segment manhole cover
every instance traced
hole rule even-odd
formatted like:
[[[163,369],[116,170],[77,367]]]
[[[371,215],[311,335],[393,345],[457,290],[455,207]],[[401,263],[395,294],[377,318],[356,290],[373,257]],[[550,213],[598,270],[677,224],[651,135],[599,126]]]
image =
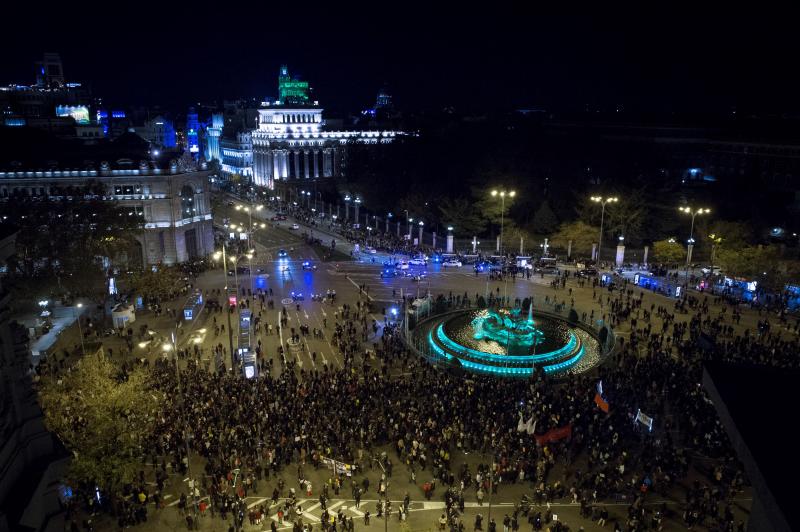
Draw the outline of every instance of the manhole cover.
[[[285,298],[281,300],[281,303],[284,305],[289,305],[293,302],[291,298]]]

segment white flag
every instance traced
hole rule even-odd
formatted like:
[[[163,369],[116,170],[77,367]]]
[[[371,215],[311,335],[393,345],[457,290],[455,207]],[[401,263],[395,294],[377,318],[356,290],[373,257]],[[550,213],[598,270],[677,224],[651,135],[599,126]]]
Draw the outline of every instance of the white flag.
[[[517,429],[518,432],[522,432],[526,431],[526,425],[523,419],[523,416],[521,412],[519,414],[519,419]]]
[[[526,428],[528,436],[529,435],[533,435],[535,432],[536,425],[539,421],[534,419],[532,415],[531,417],[526,424]]]

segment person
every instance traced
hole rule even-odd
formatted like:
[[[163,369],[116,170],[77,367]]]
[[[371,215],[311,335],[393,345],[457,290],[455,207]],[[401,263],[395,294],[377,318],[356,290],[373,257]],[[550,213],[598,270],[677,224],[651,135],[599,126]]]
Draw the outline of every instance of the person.
[[[474,525],[474,531],[482,531],[482,521],[483,517],[480,513],[476,515]]]
[[[445,530],[447,523],[447,519],[445,515],[446,514],[441,514],[441,516],[438,521],[439,525],[439,530]]]
[[[370,522],[370,512],[368,511],[366,511],[364,515],[364,524],[367,526],[369,526]]]

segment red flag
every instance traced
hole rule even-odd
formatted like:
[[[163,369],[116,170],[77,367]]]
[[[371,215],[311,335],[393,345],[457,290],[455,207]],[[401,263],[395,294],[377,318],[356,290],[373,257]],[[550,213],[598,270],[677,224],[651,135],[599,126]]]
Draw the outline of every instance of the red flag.
[[[605,401],[599,393],[596,393],[594,400],[594,401],[599,408],[606,413],[610,412],[609,411],[609,406],[608,402]]]
[[[552,442],[571,437],[572,433],[572,428],[571,424],[565,425],[567,426],[552,429],[542,435],[533,435],[539,445],[541,445]]]

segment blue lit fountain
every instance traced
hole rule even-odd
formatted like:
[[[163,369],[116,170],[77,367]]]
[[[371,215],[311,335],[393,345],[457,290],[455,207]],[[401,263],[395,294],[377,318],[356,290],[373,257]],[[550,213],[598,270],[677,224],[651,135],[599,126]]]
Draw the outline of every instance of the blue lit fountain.
[[[413,334],[424,347],[422,352],[434,361],[450,366],[457,365],[471,372],[511,377],[527,377],[537,370],[552,374],[580,371],[592,366],[599,360],[600,346],[596,338],[585,329],[551,314],[540,314],[534,321],[532,305],[526,313],[520,308],[511,309],[501,308],[457,311],[433,318],[416,327]]]
[[[522,316],[522,309],[497,309],[489,310],[487,315],[480,315],[472,320],[471,325],[474,331],[473,337],[477,340],[485,339],[494,341],[506,347],[506,355],[528,355],[535,351],[536,346],[544,341],[544,333],[536,328],[532,316],[532,305],[530,305],[527,318]]]

